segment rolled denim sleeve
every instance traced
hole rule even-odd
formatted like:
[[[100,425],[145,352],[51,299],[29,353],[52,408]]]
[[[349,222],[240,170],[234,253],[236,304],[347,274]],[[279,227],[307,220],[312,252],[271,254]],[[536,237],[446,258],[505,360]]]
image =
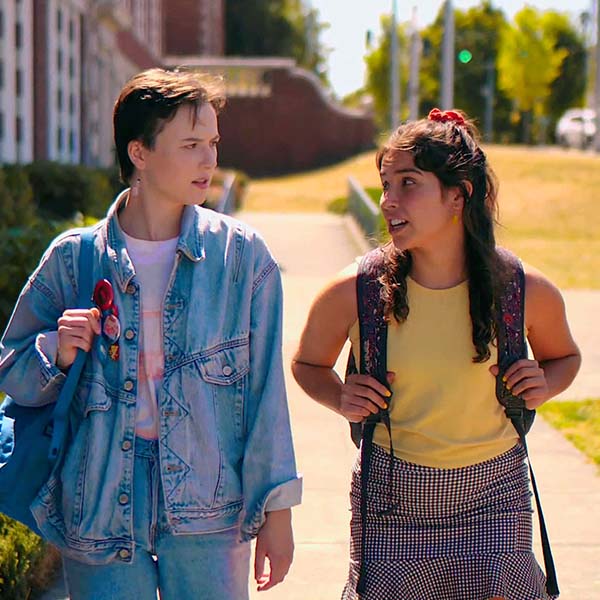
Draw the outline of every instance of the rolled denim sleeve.
[[[280,273],[276,264],[270,256],[255,278],[251,310],[249,392],[247,414],[247,441],[242,472],[244,500],[244,513],[242,527],[242,537],[246,540],[256,536],[265,519],[265,512],[289,508],[301,502],[302,481],[296,469],[282,361],[282,310],[283,298]]]
[[[74,296],[72,277],[67,268],[58,248],[53,244],[44,256],[35,272],[31,275],[20,294],[9,322],[0,342],[0,389],[15,400],[19,404],[30,406],[40,406],[55,401],[59,390],[65,379],[65,375],[55,364],[55,344],[52,340],[57,328],[57,321]]]

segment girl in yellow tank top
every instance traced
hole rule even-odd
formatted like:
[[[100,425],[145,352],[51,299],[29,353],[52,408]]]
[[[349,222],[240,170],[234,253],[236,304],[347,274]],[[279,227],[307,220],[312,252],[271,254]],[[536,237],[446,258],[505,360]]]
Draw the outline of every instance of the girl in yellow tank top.
[[[395,455],[390,459],[386,432],[377,431],[365,491],[360,486],[361,461],[359,454],[353,473],[351,494],[352,514],[349,576],[342,597],[346,600],[549,600],[544,576],[532,553],[530,493],[523,448],[494,394],[495,377],[498,372],[493,302],[501,283],[494,233],[497,189],[495,179],[472,123],[461,112],[432,110],[428,118],[400,126],[376,155],[382,185],[381,208],[391,240],[386,246],[381,300],[388,323],[388,382],[393,392],[369,375],[357,374],[343,383],[333,368],[347,338],[351,340],[354,352],[358,352],[358,336],[355,264],[330,283],[314,301],[293,364],[294,375],[307,394],[353,423],[389,407]],[[570,333],[560,292],[540,272],[525,267],[525,329],[534,358],[515,361],[504,374],[506,386],[534,409],[570,385],[580,365],[580,353]]]

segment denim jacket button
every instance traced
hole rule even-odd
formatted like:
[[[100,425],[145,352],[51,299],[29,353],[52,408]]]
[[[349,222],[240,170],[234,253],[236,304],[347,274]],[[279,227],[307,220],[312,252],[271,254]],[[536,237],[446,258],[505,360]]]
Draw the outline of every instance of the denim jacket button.
[[[136,287],[132,284],[128,284],[127,288],[126,289],[126,293],[132,295],[135,293],[136,289]]]
[[[224,367],[223,365],[222,371],[223,375],[227,377],[230,376],[233,372],[232,366],[226,365]]]
[[[129,392],[133,390],[134,386],[134,385],[133,381],[129,380],[126,380],[123,385],[124,390]]]
[[[118,500],[121,505],[124,505],[129,503],[129,495],[125,493],[121,493],[123,494],[120,494]]]
[[[118,553],[119,558],[124,559],[124,560],[129,558],[131,553],[130,552],[129,550],[125,549],[120,549]]]
[[[129,440],[124,440],[122,443],[121,448],[123,451],[127,451],[131,449],[132,447],[132,442]]]
[[[135,337],[135,332],[133,329],[129,328],[125,331],[125,338],[128,340],[133,340]]]

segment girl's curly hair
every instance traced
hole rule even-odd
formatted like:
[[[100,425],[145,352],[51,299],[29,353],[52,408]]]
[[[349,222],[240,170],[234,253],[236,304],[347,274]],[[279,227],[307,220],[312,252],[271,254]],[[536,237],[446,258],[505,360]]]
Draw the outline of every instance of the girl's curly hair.
[[[395,152],[410,152],[417,167],[422,170],[432,172],[445,188],[458,187],[462,192],[465,200],[462,220],[464,225],[466,258],[469,287],[470,314],[472,325],[472,339],[475,350],[474,362],[484,362],[490,358],[489,345],[495,340],[494,301],[501,274],[501,266],[497,258],[494,228],[497,218],[497,180],[479,144],[478,131],[472,122],[461,111],[452,111],[461,119],[437,120],[425,119],[401,125],[376,154],[376,163],[379,171],[385,157],[392,157]],[[382,297],[387,318],[393,317],[399,322],[405,321],[409,313],[406,278],[411,269],[412,259],[409,251],[399,252],[390,242],[384,249],[386,254],[385,267],[381,280],[383,286]],[[473,187],[470,194],[466,181]]]

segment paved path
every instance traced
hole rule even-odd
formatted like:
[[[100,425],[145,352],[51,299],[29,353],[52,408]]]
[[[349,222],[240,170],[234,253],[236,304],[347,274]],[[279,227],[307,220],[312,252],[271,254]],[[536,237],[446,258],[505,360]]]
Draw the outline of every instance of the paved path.
[[[340,597],[347,570],[349,509],[348,491],[351,465],[355,457],[355,449],[349,438],[347,424],[334,414],[306,397],[293,380],[288,369],[288,388],[298,463],[305,479],[304,503],[294,510],[296,553],[294,565],[284,584],[267,593],[251,593],[251,600],[330,600]],[[539,419],[530,437],[530,445],[558,571],[562,600],[600,600],[600,479],[595,468],[557,432]],[[282,266],[285,292],[284,349],[286,366],[290,364],[311,300],[328,279],[364,251],[358,236],[352,234],[347,220],[333,215],[288,215],[241,213],[240,217],[261,231]],[[574,331],[585,355],[583,374],[569,393],[574,397],[600,396],[600,355],[594,349],[600,334],[590,315],[600,313],[600,295],[575,292],[566,296]],[[58,587],[43,600],[63,600],[64,592]]]

